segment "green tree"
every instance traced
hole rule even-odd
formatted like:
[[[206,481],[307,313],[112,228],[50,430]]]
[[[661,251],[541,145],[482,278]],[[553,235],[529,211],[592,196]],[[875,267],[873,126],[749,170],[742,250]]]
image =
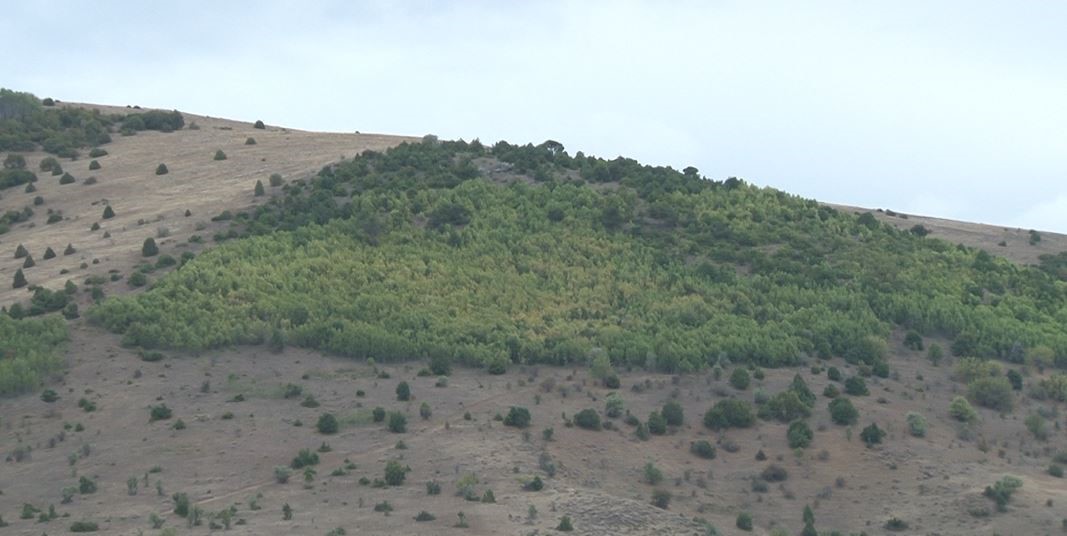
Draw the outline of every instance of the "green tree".
[[[833,422],[840,425],[850,425],[855,423],[858,418],[858,412],[849,399],[845,398],[835,398],[829,402],[828,408]]]
[[[334,415],[330,413],[323,413],[319,418],[316,427],[319,433],[328,435],[338,433],[339,425],[338,421]]]
[[[658,412],[654,411],[650,413],[647,423],[647,428],[650,433],[654,435],[664,435],[667,431],[667,423],[663,416]]]
[[[868,447],[877,444],[881,443],[886,434],[886,432],[878,427],[874,422],[861,431],[860,437]]]
[[[749,373],[744,367],[735,367],[733,370],[729,379],[730,384],[736,389],[744,391],[749,387],[751,380]]]
[[[599,430],[601,427],[601,422],[599,414],[595,410],[590,408],[591,409],[583,409],[574,415],[574,423],[581,428],[589,430]]]
[[[397,386],[395,392],[399,401],[407,401],[411,399],[411,391],[409,386],[407,382],[401,381]]]
[[[257,180],[255,184],[254,191],[254,196],[258,197],[265,195],[265,188],[261,180]]]
[[[747,402],[735,399],[726,399],[718,402],[705,413],[703,421],[705,426],[714,430],[724,429],[733,427],[740,428],[747,428],[755,424],[755,417],[751,405]]]
[[[115,217],[115,213],[111,206],[107,205],[104,210],[102,218],[105,219],[110,219],[114,217]]]
[[[1005,377],[985,377],[974,380],[968,384],[968,397],[981,406],[1004,412],[1011,411],[1013,404],[1013,390],[1010,382]]]
[[[406,428],[407,420],[405,414],[398,412],[390,412],[388,416],[388,421],[387,425],[389,430],[394,433],[402,433],[406,432]]]
[[[787,433],[787,438],[789,447],[794,449],[799,448],[806,448],[810,445],[813,438],[813,432],[806,422],[797,420],[790,424]]]
[[[18,269],[15,273],[12,287],[17,289],[27,286],[28,283],[22,270],[23,269]]]
[[[157,167],[155,171],[155,175],[159,176],[168,174],[169,173],[169,169],[168,168],[165,164],[161,163],[157,166]]]
[[[218,149],[214,155],[214,159],[215,161],[219,161],[226,160],[227,158],[226,154],[220,149]]]
[[[681,426],[684,421],[684,414],[683,409],[679,403],[675,401],[668,401],[663,407],[661,413],[667,425],[672,426]]]
[[[952,417],[960,422],[969,423],[977,421],[978,415],[969,402],[964,397],[956,396],[952,401],[949,408],[949,412]]]
[[[506,426],[510,426],[518,428],[524,428],[528,427],[531,421],[531,415],[528,409],[524,407],[512,406],[509,410],[503,421]]]
[[[386,463],[384,479],[387,485],[394,486],[398,486],[402,484],[406,478],[406,474],[410,471],[410,467],[402,466],[399,462],[392,460]]]
[[[155,240],[151,237],[145,238],[142,248],[142,256],[147,257],[154,256],[158,254],[159,250],[155,242]]]

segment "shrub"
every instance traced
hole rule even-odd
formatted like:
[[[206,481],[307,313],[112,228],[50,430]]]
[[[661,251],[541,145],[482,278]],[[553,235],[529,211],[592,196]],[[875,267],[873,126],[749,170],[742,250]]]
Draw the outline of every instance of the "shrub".
[[[813,438],[813,432],[805,421],[795,421],[788,426],[787,437],[789,447],[794,449],[799,448],[807,448],[810,444]]]
[[[137,271],[130,275],[128,279],[128,284],[133,287],[140,287],[144,286],[147,282],[147,277],[142,271]]]
[[[1012,386],[1006,378],[1000,377],[984,377],[976,379],[968,384],[968,396],[979,405],[999,411],[1006,412],[1011,411],[1013,404]]]
[[[430,406],[427,402],[423,402],[420,406],[419,411],[420,417],[424,420],[428,420],[432,415],[432,410]]]
[[[977,413],[965,398],[958,396],[951,401],[949,412],[952,417],[958,421],[968,423],[975,422],[978,418]]]
[[[142,256],[145,257],[156,256],[159,252],[159,250],[154,239],[151,237],[145,238],[142,248]]]
[[[89,494],[94,493],[98,490],[96,482],[84,476],[80,476],[79,481],[78,490],[80,494]]]
[[[981,378],[995,377],[1000,375],[1002,371],[1002,367],[999,363],[989,360],[970,357],[959,358],[956,368],[956,375],[963,381],[968,383],[974,380]]]
[[[407,382],[402,381],[398,385],[395,391],[397,396],[397,400],[402,401],[406,401],[410,400],[411,396],[411,391],[409,386]]]
[[[610,418],[618,418],[624,413],[624,401],[618,393],[613,392],[606,397],[605,408],[605,415]]]
[[[248,137],[247,139],[246,137],[245,145],[256,145],[257,142],[256,141],[253,137]]]
[[[1057,478],[1063,478],[1064,474],[1064,470],[1062,466],[1055,464],[1051,464],[1048,469],[1047,472],[1049,475]]]
[[[886,432],[878,427],[874,422],[861,431],[860,437],[868,447],[870,446],[881,443],[886,434]]]
[[[761,472],[760,477],[767,482],[781,482],[788,479],[788,473],[786,469],[776,464],[769,465]]]
[[[432,521],[436,519],[434,515],[424,510],[418,513],[413,519],[418,522],[423,522]]]
[[[509,410],[503,421],[504,425],[519,428],[525,428],[529,426],[531,419],[531,415],[528,409],[523,407],[512,406]]]
[[[14,255],[15,260],[16,259],[24,258],[30,255],[28,251],[23,244],[20,243],[16,248]]]
[[[155,170],[155,175],[159,176],[168,174],[169,173],[169,169],[168,168],[164,163],[160,163]]]
[[[833,384],[828,384],[823,391],[823,396],[829,398],[835,398],[839,396],[840,392],[837,387]]]
[[[172,417],[172,410],[164,404],[150,407],[150,422],[169,419]]]
[[[993,486],[986,486],[984,493],[985,496],[992,499],[996,504],[999,511],[1005,511],[1007,505],[1015,491],[1023,486],[1020,479],[1010,476],[1005,476],[1000,480],[995,482]]]
[[[90,150],[89,155],[90,158],[97,158],[109,155],[109,153],[105,150],[98,147]]]
[[[271,187],[277,187],[282,185],[284,181],[282,175],[275,173],[270,175],[269,179],[269,183]]]
[[[40,397],[43,402],[49,403],[53,403],[59,399],[58,394],[54,390],[50,389],[45,389],[42,393]]]
[[[810,415],[810,406],[804,402],[795,390],[790,389],[781,392],[770,398],[759,410],[759,416],[764,419],[776,419],[782,422],[789,422],[793,420],[806,417]]]
[[[258,129],[264,129],[266,128],[264,123],[262,120],[258,120],[254,123],[253,128]]]
[[[1012,386],[1013,390],[1020,391],[1023,387],[1023,378],[1021,374],[1016,370],[1012,369],[1006,373],[1006,377]]]
[[[523,486],[524,491],[541,491],[544,486],[543,482],[538,475],[534,477],[534,478],[527,482]]]
[[[921,415],[910,411],[906,416],[906,422],[910,434],[915,437],[925,437],[927,430],[927,420]]]
[[[746,512],[742,512],[737,515],[736,521],[736,528],[746,531],[751,531],[753,527],[753,522],[751,514]]]
[[[54,251],[51,247],[47,247],[43,257],[46,260],[56,257],[56,253]]]
[[[664,435],[667,430],[666,421],[662,415],[658,412],[653,411],[649,416],[647,423],[648,432],[654,435]]]
[[[226,154],[220,149],[218,149],[215,154],[213,158],[215,161],[219,161],[226,160],[227,158]]]
[[[681,405],[675,401],[669,401],[663,407],[661,413],[667,425],[672,426],[682,426],[684,419],[684,414]]]
[[[736,367],[732,372],[728,382],[736,389],[744,391],[749,387],[751,379],[747,370],[742,367]]]
[[[316,427],[319,433],[328,435],[337,433],[339,426],[336,417],[330,413],[324,413],[319,418]]]
[[[827,377],[832,381],[839,382],[842,380],[843,376],[839,369],[832,366],[827,369]]]
[[[261,180],[257,180],[254,187],[254,196],[258,197],[265,195],[265,189]]]
[[[1036,439],[1043,441],[1047,440],[1049,436],[1048,426],[1046,421],[1040,414],[1032,413],[1027,416],[1024,422],[1025,426]]]
[[[277,483],[284,484],[288,482],[291,475],[291,471],[289,467],[283,466],[276,466],[274,469],[274,477]]]
[[[407,420],[405,414],[398,412],[389,412],[387,427],[393,433],[402,433],[406,432],[406,428]]]
[[[94,522],[86,521],[77,521],[72,523],[69,530],[72,532],[80,533],[87,532],[94,532],[98,530],[98,524]]]
[[[862,377],[854,376],[845,380],[844,385],[846,393],[853,396],[865,396],[869,395],[869,391]]]
[[[707,440],[697,440],[699,441],[692,442],[690,446],[690,452],[699,457],[705,459],[714,459],[716,456],[716,449]]]
[[[386,412],[384,408],[380,407],[375,407],[372,411],[372,416],[373,422],[378,423],[383,422],[386,416]]]
[[[13,279],[12,287],[17,289],[27,286],[28,283],[26,279],[22,269],[17,269]]]
[[[59,180],[59,184],[62,185],[71,184],[76,182],[75,177],[68,173],[64,173]]]
[[[664,476],[661,470],[652,463],[648,461],[644,467],[644,481],[648,484],[653,485],[657,485],[663,481]]]
[[[651,503],[655,506],[662,509],[668,509],[670,501],[672,497],[671,493],[669,491],[657,489],[653,491]]]
[[[103,213],[102,218],[105,219],[110,219],[114,217],[115,213],[111,206],[107,205],[104,210]]]
[[[97,170],[101,169],[101,167],[100,163],[96,160],[92,160],[89,165],[88,169],[91,170]]]
[[[828,406],[832,421],[837,424],[842,425],[850,425],[855,423],[858,418],[858,412],[849,399],[845,398],[837,398],[830,401]]]
[[[292,461],[290,465],[292,469],[300,469],[311,466],[317,465],[320,461],[317,453],[305,448],[300,450],[297,455]]]
[[[571,518],[567,515],[562,516],[560,521],[556,528],[557,531],[565,532],[569,532],[574,530]]]
[[[574,415],[574,423],[581,428],[589,430],[600,430],[601,426],[601,420],[599,414],[593,409],[583,409]]]
[[[726,399],[718,402],[705,413],[703,422],[706,427],[716,430],[734,427],[739,428],[746,428],[754,425],[755,419],[751,404],[747,402],[735,399]]]
[[[396,461],[388,461],[385,467],[384,476],[385,483],[391,486],[398,486],[402,484],[406,477],[407,472],[409,472],[411,468],[401,465]]]
[[[50,156],[42,159],[39,164],[39,170],[43,172],[50,172],[58,166],[61,170],[61,166],[59,162],[55,157]],[[95,158],[91,155],[89,156]]]
[[[919,333],[913,330],[909,330],[906,334],[903,342],[904,346],[914,351],[921,351],[924,349],[924,345],[922,337]]]

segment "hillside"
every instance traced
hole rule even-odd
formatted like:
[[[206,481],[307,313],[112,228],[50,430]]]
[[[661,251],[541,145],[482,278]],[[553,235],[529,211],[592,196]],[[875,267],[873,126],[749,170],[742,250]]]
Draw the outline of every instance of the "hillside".
[[[31,171],[56,151],[88,152],[84,138],[111,133],[98,169],[88,172],[89,157],[59,159],[74,185],[39,171],[34,193],[19,185],[0,191],[2,208],[17,212],[41,194],[32,218],[11,223],[0,244],[13,252],[0,263],[6,278],[26,262],[12,254],[22,243],[37,263],[24,270],[29,286],[0,293],[12,317],[0,314],[0,453],[0,517],[11,534],[65,533],[77,521],[114,534],[555,534],[566,516],[577,534],[1053,534],[1065,528],[1063,467],[1067,462],[1063,412],[1067,397],[1067,288],[1057,256],[1063,237],[892,213],[833,207],[734,179],[711,181],[692,168],[677,170],[569,153],[557,142],[520,146],[348,134],[317,134],[181,114],[185,124],[171,132],[131,129],[137,109],[58,104],[102,112],[73,122],[37,117],[52,141],[19,151]],[[3,123],[0,143],[28,143],[19,124]],[[47,225],[47,208],[62,210],[62,220]],[[37,254],[48,245],[59,254],[48,261]],[[271,173],[281,173],[285,185],[269,186]],[[116,216],[102,219],[103,198]],[[141,247],[152,236],[159,252]]]

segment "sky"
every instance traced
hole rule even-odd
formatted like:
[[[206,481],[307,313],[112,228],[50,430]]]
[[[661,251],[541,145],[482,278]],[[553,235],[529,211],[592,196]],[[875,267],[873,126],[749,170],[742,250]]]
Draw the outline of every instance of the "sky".
[[[443,2],[427,1],[85,2],[45,0],[6,5],[4,51],[0,55],[0,86],[70,101],[150,106],[310,130],[375,132],[524,143],[556,139],[569,149],[608,158],[622,155],[655,165],[694,166],[710,179],[738,178],[824,201],[1046,231],[1067,232],[1067,1],[912,1],[615,1]]]

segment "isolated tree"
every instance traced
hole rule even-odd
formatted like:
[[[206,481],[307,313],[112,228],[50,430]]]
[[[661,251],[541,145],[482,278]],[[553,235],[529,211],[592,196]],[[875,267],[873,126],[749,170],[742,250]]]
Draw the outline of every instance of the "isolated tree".
[[[284,181],[282,176],[277,173],[272,173],[269,178],[269,183],[271,187],[277,187],[282,185]]]
[[[503,421],[504,425],[519,428],[525,428],[529,426],[531,419],[531,415],[528,409],[524,407],[512,406],[509,410]]]
[[[394,486],[398,486],[402,484],[406,478],[406,474],[411,468],[403,466],[398,462],[393,459],[386,464],[384,472],[384,480],[387,485]]]
[[[43,256],[44,259],[50,259],[56,257],[56,253],[54,251],[51,247],[47,247],[45,252]]]
[[[872,423],[861,431],[860,437],[868,447],[870,446],[881,443],[886,434],[886,432],[878,427],[876,423]]]
[[[101,169],[101,167],[100,163],[96,160],[92,160],[89,165],[89,170],[97,170]]]
[[[169,169],[168,168],[165,164],[161,163],[156,167],[155,173],[157,176],[161,175],[165,175],[169,173]]]
[[[574,423],[581,428],[591,430],[599,430],[601,426],[601,422],[599,414],[593,409],[584,409],[575,414],[574,419]]]
[[[254,123],[253,127],[256,129],[265,129],[265,125],[263,121],[262,120],[258,120]]]
[[[217,150],[214,156],[214,160],[219,161],[226,160],[227,158],[226,154],[220,149],[218,150]]]
[[[654,411],[650,413],[647,423],[647,427],[649,432],[654,435],[664,435],[667,431],[667,422],[660,412]]]
[[[325,413],[320,416],[316,425],[317,430],[322,434],[333,434],[337,433],[339,426],[338,422],[335,416],[330,413]]]
[[[810,445],[813,438],[813,432],[806,422],[797,420],[790,424],[787,433],[787,438],[790,448],[806,448]]]
[[[669,401],[663,407],[661,413],[667,425],[672,426],[681,426],[684,421],[684,413],[680,404],[675,401]]]
[[[254,195],[258,197],[265,195],[265,189],[263,184],[261,180],[257,180],[255,184]]]
[[[978,415],[969,402],[964,398],[960,396],[956,396],[951,402],[949,410],[950,415],[955,419],[961,422],[970,423],[975,421],[978,419]]]
[[[142,256],[149,257],[157,255],[159,251],[155,241],[152,237],[145,238],[142,248]]]
[[[14,258],[16,259],[23,258],[29,255],[28,251],[23,244],[19,244],[15,251]]]
[[[115,213],[110,205],[107,205],[104,210],[103,213],[103,219],[110,219],[114,217]]]
[[[849,425],[855,423],[858,417],[858,412],[849,399],[845,398],[835,398],[829,402],[829,409],[831,417],[834,423],[841,425]]]
[[[26,256],[23,264],[23,268],[29,268],[35,266],[35,262],[32,257],[33,256],[27,255],[29,256]]]
[[[253,137],[248,137],[245,142],[245,145],[256,145],[257,142],[256,141]]]
[[[734,427],[739,428],[746,428],[752,426],[755,422],[755,417],[751,405],[747,402],[735,399],[726,399],[718,402],[704,414],[704,426],[716,430]]]
[[[399,401],[406,401],[410,400],[411,396],[411,391],[409,386],[407,382],[401,381],[397,386],[395,392]]]
[[[64,253],[65,256],[70,255],[76,253],[76,249],[73,247],[71,243],[68,243],[68,246],[65,248]]]
[[[423,420],[428,420],[432,415],[432,408],[428,403],[424,401],[420,406],[419,410],[420,416]]]
[[[388,416],[388,421],[387,425],[389,430],[394,433],[402,433],[406,432],[406,428],[407,420],[405,414],[398,412],[390,412]]]
[[[737,367],[732,371],[729,382],[734,388],[742,391],[747,389],[750,384],[750,376],[747,370],[742,367]]]

